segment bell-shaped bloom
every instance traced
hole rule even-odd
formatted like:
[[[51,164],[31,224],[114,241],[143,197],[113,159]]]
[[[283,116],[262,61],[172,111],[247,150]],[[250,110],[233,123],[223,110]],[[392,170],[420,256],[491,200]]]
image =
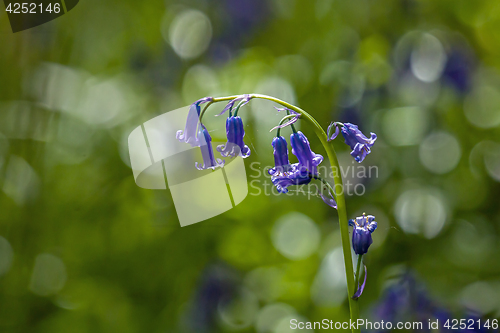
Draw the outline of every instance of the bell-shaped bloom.
[[[291,171],[291,166],[289,160],[288,151],[288,147],[286,139],[282,136],[273,138],[272,145],[274,149],[273,153],[274,155],[275,167],[270,169],[268,173],[272,176]]]
[[[302,172],[298,169],[298,163],[297,163],[290,166],[292,172],[282,173],[276,173],[276,176],[272,176],[271,179],[272,183],[276,186],[277,191],[281,193],[287,193],[288,191],[287,187],[293,185],[302,185],[307,184],[311,181],[312,177],[310,174]]]
[[[189,143],[192,147],[196,147],[200,145],[200,141],[198,140],[199,122],[200,109],[200,105],[213,100],[213,97],[206,97],[191,104],[188,115],[184,131],[180,130],[176,132],[176,137],[179,141]]]
[[[377,222],[374,221],[375,217],[371,215],[366,216],[364,213],[362,216],[358,217],[354,220],[349,220],[349,225],[354,227],[353,232],[352,241],[353,249],[357,255],[362,255],[367,253],[369,246],[373,243],[371,234],[376,230],[377,226]]]
[[[202,170],[210,168],[210,169],[214,169],[217,167],[221,167],[225,164],[223,160],[214,158],[214,155],[211,143],[211,137],[208,132],[205,126],[201,125],[201,129],[198,133],[198,140],[202,155],[203,161],[203,165],[200,165],[197,161],[195,165],[198,170]]]
[[[370,133],[372,138],[368,138],[357,128],[359,127],[350,123],[345,123],[341,130],[343,136],[344,136],[346,145],[349,145],[352,150],[351,154],[355,159],[360,164],[371,151],[370,149],[374,144],[377,137],[375,133]]]
[[[299,162],[298,167],[300,171],[313,174],[314,175],[318,173],[316,168],[323,160],[323,156],[315,153],[311,151],[310,145],[307,138],[302,132],[299,131],[291,134],[290,141],[292,148],[292,153],[297,157]]]
[[[243,123],[241,117],[237,116],[232,116],[227,118],[226,122],[226,126],[227,142],[225,145],[220,145],[217,147],[217,151],[220,152],[223,157],[234,157],[240,154],[244,158],[249,157],[251,152],[248,146],[244,144],[243,138],[245,134]]]

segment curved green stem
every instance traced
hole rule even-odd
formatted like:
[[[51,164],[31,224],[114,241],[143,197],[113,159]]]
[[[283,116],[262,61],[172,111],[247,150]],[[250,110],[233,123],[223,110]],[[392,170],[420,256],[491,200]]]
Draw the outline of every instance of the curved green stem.
[[[281,122],[280,120],[279,125],[270,130],[270,132],[274,130],[275,129],[277,129],[277,135],[279,138],[280,134],[281,127],[278,126],[281,126],[286,121],[295,117],[297,116],[295,115],[288,115],[281,119]]]
[[[326,180],[321,177],[316,175],[317,176],[313,176],[313,178],[319,180],[326,186],[327,186],[327,187],[329,191],[335,199],[335,194],[334,190],[331,186]]]
[[[339,218],[339,222],[344,260],[347,284],[347,290],[350,313],[351,321],[356,322],[359,317],[359,311],[358,300],[351,299],[356,290],[351,250],[351,246],[349,236],[348,222],[344,195],[342,178],[338,172],[333,172],[334,184],[334,192],[337,203],[337,209]],[[339,163],[332,142],[328,142],[326,133],[317,121],[309,114],[300,108],[274,97],[260,94],[252,94],[251,98],[258,98],[268,100],[274,102],[292,110],[300,114],[300,119],[311,124],[315,132],[326,152],[332,168],[340,169]],[[215,102],[226,101],[231,100],[239,96],[228,96],[226,97],[214,98],[213,101],[209,102],[200,114],[200,123],[205,112],[209,105]],[[353,329],[352,333],[359,333],[360,329]]]

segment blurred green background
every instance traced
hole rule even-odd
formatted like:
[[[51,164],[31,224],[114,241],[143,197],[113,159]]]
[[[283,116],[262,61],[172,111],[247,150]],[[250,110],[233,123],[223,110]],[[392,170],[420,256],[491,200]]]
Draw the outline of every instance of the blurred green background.
[[[318,199],[300,195],[256,195],[255,187],[239,206],[210,220],[181,228],[168,190],[145,190],[135,185],[128,154],[127,137],[134,128],[157,115],[189,104],[202,97],[262,92],[296,104],[312,114],[326,129],[331,120],[356,123],[364,133],[377,132],[378,140],[362,166],[377,166],[378,174],[370,179],[347,176],[347,180],[364,185],[366,194],[347,196],[349,219],[365,212],[376,216],[379,227],[365,261],[370,272],[360,304],[363,318],[370,316],[391,277],[410,268],[435,302],[453,312],[465,308],[500,317],[499,205],[500,185],[500,3],[495,0],[337,0],[253,0],[182,1],[83,0],[69,13],[40,27],[13,34],[1,4],[0,23],[0,332],[290,332],[289,319],[342,321],[348,319],[346,291],[336,212]],[[241,111],[252,156],[245,161],[250,176],[258,177],[260,188],[270,190],[269,179],[248,167],[255,161],[266,167],[273,164],[270,129],[282,118],[269,102],[253,101]],[[207,116],[217,141],[224,141],[224,120],[212,117],[223,105],[212,106]],[[342,166],[356,167],[341,139],[335,144]],[[300,128],[309,138],[315,153],[325,152],[306,124]]]

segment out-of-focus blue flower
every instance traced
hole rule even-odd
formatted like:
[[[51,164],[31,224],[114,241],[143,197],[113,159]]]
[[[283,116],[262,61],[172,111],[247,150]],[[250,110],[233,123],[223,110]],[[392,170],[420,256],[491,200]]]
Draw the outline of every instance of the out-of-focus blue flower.
[[[357,128],[359,127],[350,123],[345,123],[341,130],[342,134],[345,139],[345,143],[350,146],[352,150],[351,154],[355,159],[360,164],[371,151],[370,149],[374,144],[378,136],[374,133],[370,133],[372,138],[368,138]]]
[[[293,185],[301,185],[308,184],[311,180],[313,176],[308,173],[300,170],[298,164],[300,163],[295,163],[290,166],[291,172],[281,173],[271,177],[272,182],[280,193],[287,193],[288,191],[287,187]]]
[[[472,78],[471,80],[473,70],[472,57],[468,51],[464,50],[455,49],[450,53],[445,66],[443,73],[443,79],[448,83],[458,90],[460,93],[464,93],[468,91],[471,85]]]
[[[186,311],[183,316],[183,323],[189,332],[206,333],[214,332],[218,326],[217,317],[217,311],[220,306],[230,303],[234,298],[240,283],[237,272],[230,267],[219,263],[215,263],[205,268],[201,275],[197,286],[191,300],[186,307]],[[186,330],[180,330],[182,333]]]
[[[197,161],[195,165],[198,170],[202,170],[210,168],[214,169],[217,167],[222,167],[225,161],[219,159],[215,159],[214,156],[212,147],[211,142],[211,137],[208,132],[205,126],[201,124],[202,128],[198,134],[198,140],[202,155],[203,160],[203,164],[201,167]]]
[[[387,322],[402,322],[415,321],[428,323],[428,319],[436,318],[440,318],[440,328],[442,328],[441,313],[435,313],[438,309],[432,300],[429,298],[425,288],[418,283],[411,272],[405,272],[398,280],[386,289],[380,301],[375,307],[374,312],[375,318],[372,319],[379,321],[383,320]],[[424,324],[421,331],[426,332],[430,331],[427,325]],[[389,332],[390,330],[385,329],[377,332]]]
[[[292,148],[292,152],[298,159],[298,171],[302,172],[305,176],[309,173],[313,175],[317,175],[317,167],[323,160],[323,156],[319,154],[315,154],[311,149],[307,138],[302,132],[298,131],[291,134],[290,141]]]
[[[237,116],[232,116],[227,118],[226,123],[226,130],[227,138],[228,142],[224,145],[220,145],[217,147],[217,151],[220,152],[223,157],[234,157],[240,154],[244,158],[249,157],[251,152],[248,146],[244,144],[243,138],[245,135],[243,124],[241,117]]]
[[[189,143],[192,147],[196,147],[200,145],[200,142],[198,138],[199,116],[201,111],[199,106],[202,104],[213,100],[213,97],[205,97],[191,104],[188,115],[184,131],[180,130],[176,132],[176,137],[179,141]]]
[[[405,319],[406,312],[410,312],[409,305],[409,295],[408,291],[404,287],[402,282],[396,284],[385,290],[384,294],[380,301],[375,308],[374,313],[376,320],[383,320],[389,322],[393,322],[398,320]]]
[[[421,285],[411,271],[406,271],[398,280],[386,289],[381,299],[375,307],[373,313],[374,317],[373,320],[389,322],[406,322],[411,321],[424,323],[420,331],[427,332],[431,331],[426,324],[429,320],[439,319],[439,332],[448,332],[448,331],[468,333],[477,332],[495,332],[499,331],[491,328],[491,318],[490,320],[490,329],[485,324],[488,319],[483,317],[469,309],[454,314],[447,309],[436,303],[429,295],[424,286]],[[460,327],[461,320],[466,322],[466,328]],[[454,322],[459,322],[452,330]],[[390,330],[380,330],[377,332],[387,332]]]
[[[349,225],[354,227],[352,239],[352,243],[354,251],[358,255],[362,255],[367,253],[369,247],[373,242],[371,234],[376,230],[377,226],[377,222],[374,221],[375,217],[371,215],[366,216],[364,213],[362,216],[358,217],[354,220],[353,219],[349,220]]]
[[[270,169],[268,172],[271,176],[280,174],[286,172],[292,171],[292,169],[289,161],[288,152],[288,147],[286,139],[282,136],[273,138],[272,145],[274,149],[273,153],[274,155],[275,167]]]

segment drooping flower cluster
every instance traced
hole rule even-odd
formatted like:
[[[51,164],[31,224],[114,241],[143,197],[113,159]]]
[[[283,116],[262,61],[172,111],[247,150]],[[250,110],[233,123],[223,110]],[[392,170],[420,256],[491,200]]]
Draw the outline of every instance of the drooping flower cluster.
[[[282,119],[278,126],[272,128],[278,130],[277,136],[272,139],[272,143],[275,166],[268,171],[274,185],[279,193],[287,193],[290,186],[309,184],[313,179],[321,181],[323,190],[327,190],[326,195],[323,191],[316,193],[328,206],[338,209],[337,200],[341,193],[334,191],[330,184],[319,175],[318,166],[323,162],[323,156],[312,151],[309,141],[303,133],[295,129],[294,125],[304,113],[300,109],[293,107],[296,111],[286,108],[278,108],[278,111],[286,111],[287,115]],[[224,166],[225,161],[214,156],[212,145],[212,139],[206,127],[199,121],[202,117],[201,104],[209,103],[205,109],[214,102],[231,99],[218,115],[229,113],[226,123],[226,129],[227,143],[217,147],[217,151],[224,157],[232,158],[239,156],[246,158],[252,153],[244,141],[245,132],[242,118],[238,115],[238,111],[253,98],[257,97],[276,100],[268,96],[247,94],[226,98],[214,99],[210,97],[203,98],[193,103],[190,107],[184,131],[178,131],[176,136],[179,141],[188,143],[195,147],[200,147],[203,160],[203,164],[195,163],[197,169],[213,169]],[[370,152],[377,138],[376,134],[370,132],[370,138],[366,137],[355,124],[334,122],[327,129],[327,141],[335,139],[340,132],[351,149],[351,154],[357,162],[361,163]],[[360,267],[361,256],[366,254],[373,241],[371,235],[378,226],[373,215],[364,215],[348,222],[353,227],[352,244],[354,251],[359,257],[358,267]],[[292,128],[290,139],[291,152],[297,158],[298,162],[290,164],[288,149],[288,144],[286,138],[280,135],[280,130],[288,126]],[[358,298],[363,291],[366,281],[366,266],[365,270],[364,281],[351,298]],[[288,104],[278,101],[282,105]],[[331,133],[334,127],[336,132]]]
[[[278,134],[272,142],[275,166],[268,171],[271,176],[271,180],[279,193],[288,193],[288,186],[309,184],[313,178],[325,182],[319,177],[317,168],[323,160],[323,156],[312,151],[307,137],[300,131],[296,131],[293,124],[299,119],[300,114],[288,108],[276,108],[280,111],[286,111],[288,115],[273,130],[278,128]],[[211,96],[195,101],[190,107],[184,131],[178,131],[176,136],[179,141],[188,143],[195,147],[200,147],[204,164],[196,163],[196,167],[201,170],[209,168],[213,169],[224,166],[225,161],[214,156],[212,145],[212,139],[207,129],[200,121],[202,104],[207,103],[211,104],[214,100]],[[230,112],[226,122],[226,132],[227,140],[226,144],[218,146],[216,150],[224,157],[232,158],[238,156],[245,158],[249,156],[251,152],[248,146],[244,142],[245,131],[242,118],[237,115],[240,108],[252,99],[252,95],[246,94],[233,97],[218,115]],[[357,162],[362,162],[369,153],[377,137],[373,132],[370,139],[364,136],[357,126],[349,123],[342,124],[334,121],[329,127],[327,133],[328,141],[335,139],[341,131],[346,143],[352,148],[351,154]],[[290,136],[290,145],[292,149],[292,154],[297,157],[298,162],[291,164],[289,160],[288,149],[288,144],[285,137],[279,135],[279,130],[290,125],[293,130]],[[332,207],[337,209],[337,203],[331,187],[326,183],[329,188],[328,193],[318,193],[325,203]],[[367,233],[361,229],[354,234],[361,239],[372,240]],[[335,126],[335,133],[330,133]]]

